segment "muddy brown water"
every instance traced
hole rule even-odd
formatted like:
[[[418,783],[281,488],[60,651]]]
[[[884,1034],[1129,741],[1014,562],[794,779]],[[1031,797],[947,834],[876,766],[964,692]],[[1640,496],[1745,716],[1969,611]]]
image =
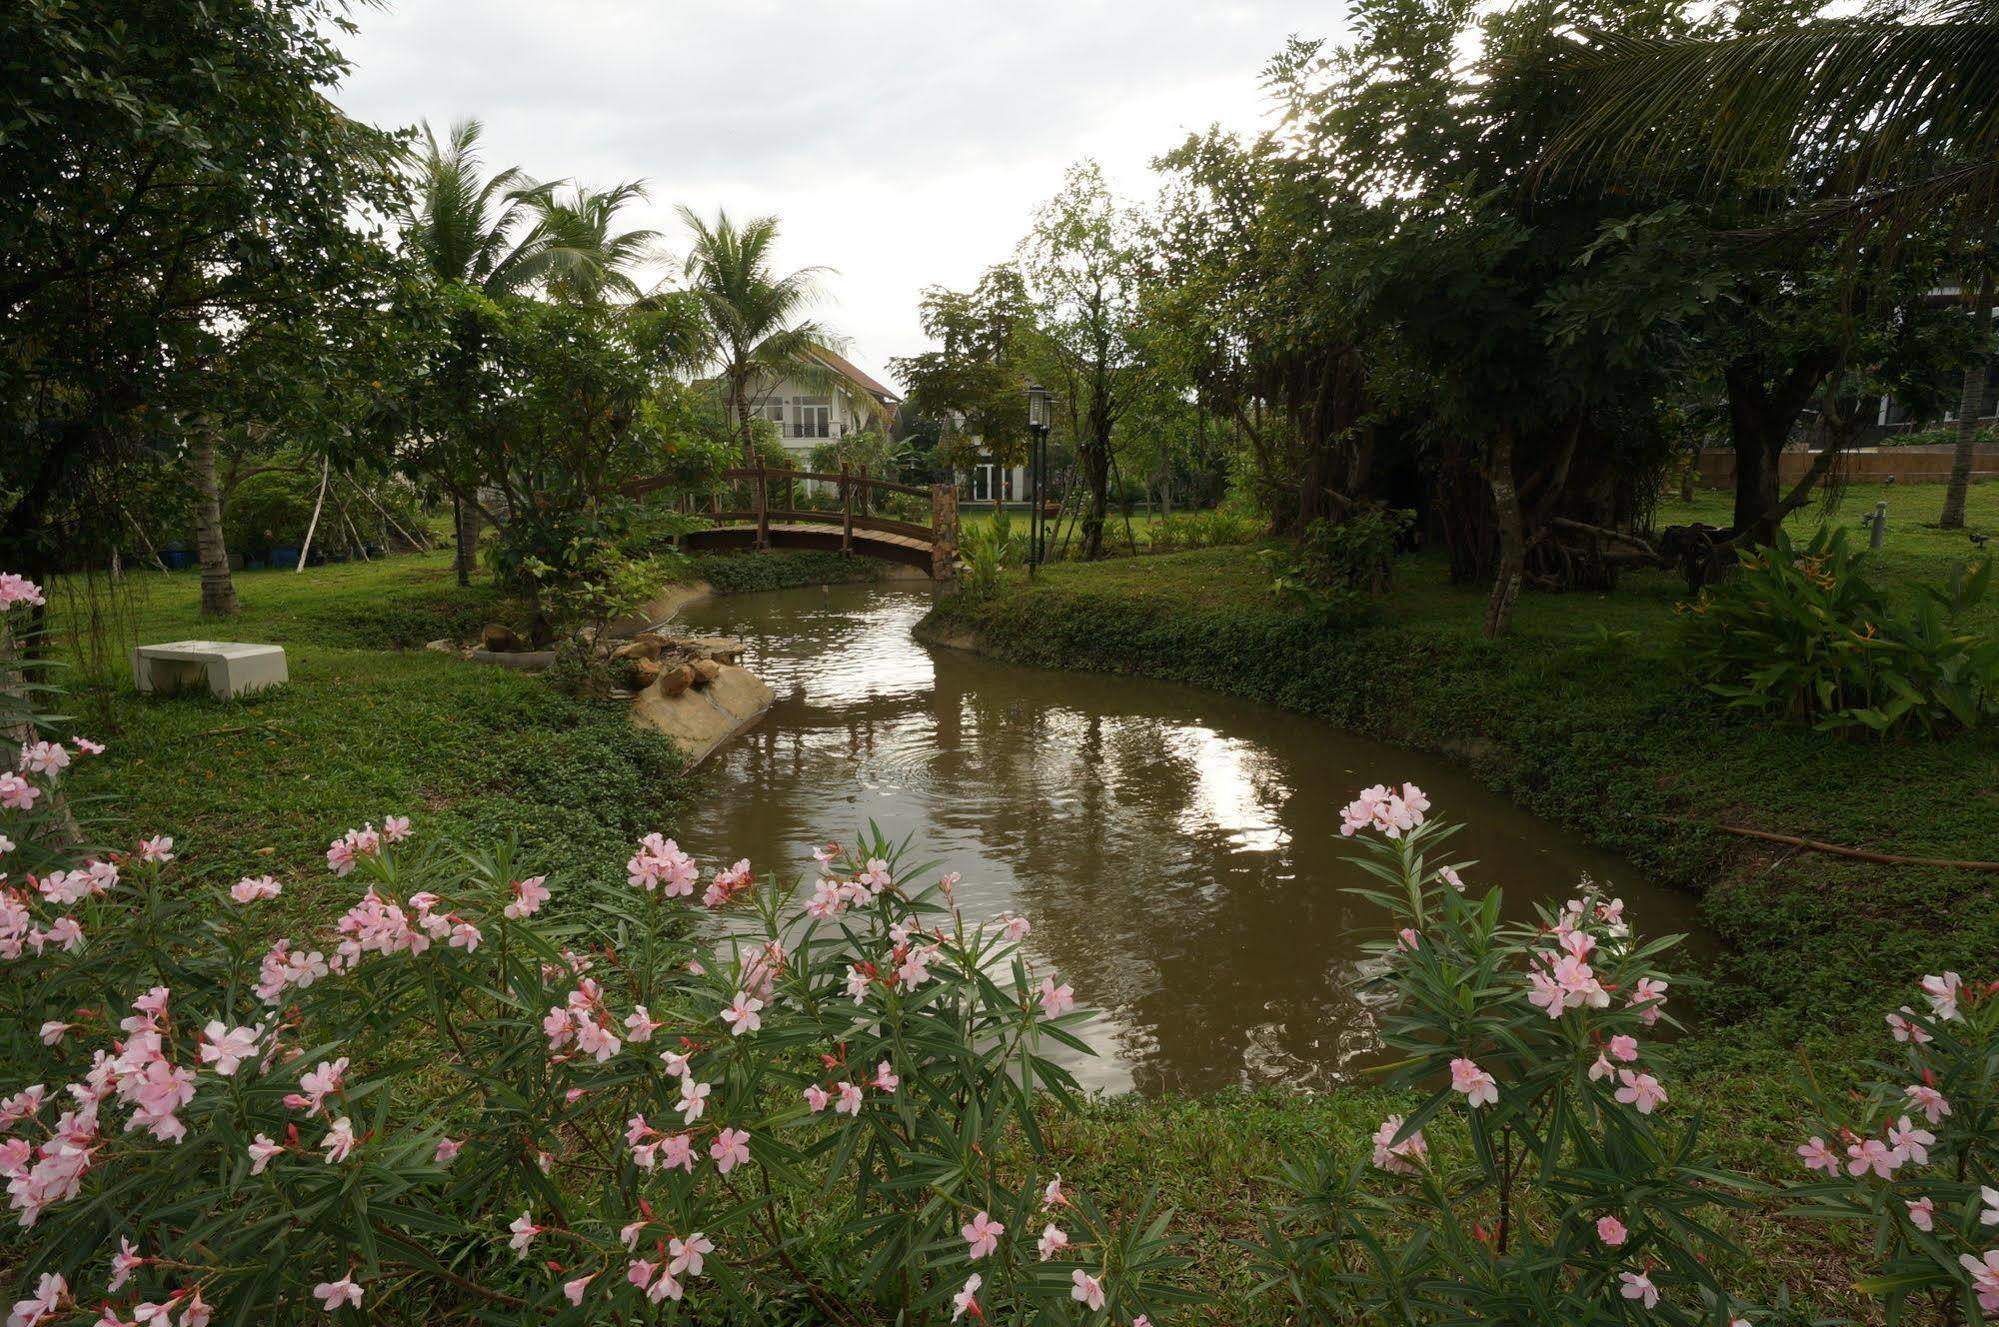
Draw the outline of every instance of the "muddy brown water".
[[[804,871],[812,844],[853,836],[872,819],[893,839],[914,834],[917,855],[961,873],[960,899],[969,918],[1017,912],[1033,921],[1029,947],[1069,977],[1080,1000],[1103,1012],[1086,1033],[1098,1055],[1069,1065],[1088,1088],[1200,1092],[1243,1083],[1325,1088],[1353,1078],[1375,1049],[1372,1015],[1353,995],[1365,943],[1386,930],[1379,910],[1343,891],[1366,882],[1339,830],[1340,808],[1365,784],[1415,781],[1431,796],[1434,814],[1465,823],[1452,854],[1479,860],[1471,880],[1505,885],[1510,910],[1528,916],[1532,900],[1566,899],[1586,874],[1623,898],[1646,936],[1691,929],[1695,901],[1491,793],[1446,761],[1358,737],[1311,718],[1182,686],[1127,677],[1026,668],[916,642],[909,633],[931,603],[924,591],[848,586],[731,596],[682,610],[676,625],[743,638],[747,663],[780,697],[759,726],[718,751],[701,770],[700,812],[680,842],[706,864],[748,857],[762,870]]]

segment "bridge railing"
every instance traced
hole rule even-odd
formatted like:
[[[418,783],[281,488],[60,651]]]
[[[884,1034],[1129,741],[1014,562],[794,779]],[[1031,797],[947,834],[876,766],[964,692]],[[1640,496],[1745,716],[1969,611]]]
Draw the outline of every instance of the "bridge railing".
[[[929,544],[933,578],[945,581],[954,577],[959,535],[957,486],[941,483],[922,487],[871,477],[844,465],[837,473],[757,466],[724,470],[725,488],[709,493],[704,514],[717,525],[754,525],[756,547],[769,548],[772,524],[839,526],[841,552],[852,553],[856,532],[875,532]],[[914,498],[928,506],[928,521],[910,520],[884,514],[879,499],[886,494]],[[801,484],[820,483],[835,486],[839,501],[838,510],[800,505]],[[624,488],[634,496],[665,485],[666,479],[633,481]],[[685,501],[688,511],[702,511],[695,502]]]

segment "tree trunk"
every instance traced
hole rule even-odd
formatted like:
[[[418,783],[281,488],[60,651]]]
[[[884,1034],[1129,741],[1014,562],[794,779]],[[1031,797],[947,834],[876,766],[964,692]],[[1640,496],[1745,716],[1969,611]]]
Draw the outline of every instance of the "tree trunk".
[[[1989,272],[1981,280],[1972,315],[1979,323],[1980,352],[1965,369],[1956,424],[1956,438],[1945,503],[1938,525],[1944,529],[1963,529],[1965,524],[1965,506],[1972,468],[1978,415],[1983,403],[1984,389],[1990,361],[1990,315],[1992,284]]]
[[[1495,441],[1488,474],[1500,539],[1500,558],[1484,621],[1484,636],[1493,638],[1507,633],[1523,581],[1526,545],[1523,515],[1513,470],[1513,438],[1510,430],[1502,430]]]
[[[479,534],[479,513],[476,505],[453,496],[455,554],[454,561],[457,582],[461,587],[469,586]]]
[[[744,465],[749,468],[756,468],[757,456],[748,404],[746,383],[732,379],[730,389],[733,400],[732,404],[744,452]]]
[[[1700,462],[1704,448],[1702,443],[1697,440],[1689,454],[1680,485],[1680,502],[1691,504],[1694,500]]]
[[[198,423],[190,442],[190,456],[196,493],[195,518],[200,577],[200,615],[204,617],[228,617],[238,613],[238,599],[229,564],[223,522],[215,435],[204,423]]]

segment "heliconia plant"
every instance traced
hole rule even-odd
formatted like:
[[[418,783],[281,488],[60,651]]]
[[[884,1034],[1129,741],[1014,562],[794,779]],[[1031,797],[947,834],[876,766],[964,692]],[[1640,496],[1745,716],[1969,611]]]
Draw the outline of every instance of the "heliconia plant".
[[[76,842],[54,809],[67,765],[103,747],[41,733],[23,744],[0,786],[0,1164],[8,1195],[8,1268],[23,1280],[6,1327],[85,1320],[106,1327],[292,1321],[425,1322],[460,1316],[515,1322],[955,1320],[1129,1325],[1182,1300],[1166,1215],[1146,1204],[1116,1220],[1047,1168],[1038,1112],[1071,1100],[1073,1078],[1049,1057],[1057,1046],[1082,1050],[1071,988],[1028,957],[1026,918],[966,919],[953,888],[873,832],[855,849],[821,848],[809,892],[738,863],[706,872],[663,835],[637,845],[623,887],[565,885],[559,869],[531,870],[517,845],[460,852],[396,814],[333,839],[322,879],[202,882],[167,837],[95,853]],[[306,892],[348,904],[329,929],[276,932]],[[18,674],[0,675],[0,701],[15,724],[37,724]],[[9,579],[0,612],[39,593]]]
[[[1473,864],[1436,855],[1457,828],[1434,818],[1420,788],[1367,788],[1344,812],[1343,829],[1368,849],[1358,864],[1380,883],[1354,892],[1385,909],[1395,938],[1375,946],[1364,1000],[1378,1011],[1384,1082],[1418,1104],[1381,1122],[1369,1155],[1347,1167],[1326,1153],[1291,1157],[1285,1169],[1292,1201],[1266,1222],[1259,1253],[1269,1285],[1285,1289],[1314,1321],[1737,1324],[1762,1320],[1715,1278],[1715,1256],[1731,1247],[1714,1219],[1749,1203],[1756,1184],[1720,1169],[1702,1150],[1697,1119],[1680,1118],[1652,1058],[1674,980],[1660,964],[1678,938],[1640,941],[1619,901],[1585,881],[1577,896],[1523,924],[1504,920],[1501,890],[1472,891],[1464,877]],[[1448,1123],[1449,1155],[1428,1135]]]

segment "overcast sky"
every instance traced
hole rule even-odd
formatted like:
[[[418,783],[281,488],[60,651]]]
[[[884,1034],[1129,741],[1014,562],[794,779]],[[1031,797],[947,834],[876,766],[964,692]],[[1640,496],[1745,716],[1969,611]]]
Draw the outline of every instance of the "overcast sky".
[[[851,338],[853,359],[884,378],[888,359],[924,349],[914,304],[924,284],[969,285],[984,266],[1007,256],[1068,162],[1095,155],[1126,194],[1150,197],[1149,158],[1211,122],[1251,128],[1267,116],[1257,72],[1290,34],[1337,36],[1339,5],[1288,0],[846,0],[842,3],[795,0],[391,0],[387,10],[359,10],[362,33],[345,44],[356,66],[339,99],[350,114],[386,126],[482,118],[489,166],[519,164],[536,177],[574,179],[595,186],[643,178],[653,201],[631,224],[661,228],[673,250],[683,241],[673,206],[781,216],[784,266],[831,266],[823,318]]]

